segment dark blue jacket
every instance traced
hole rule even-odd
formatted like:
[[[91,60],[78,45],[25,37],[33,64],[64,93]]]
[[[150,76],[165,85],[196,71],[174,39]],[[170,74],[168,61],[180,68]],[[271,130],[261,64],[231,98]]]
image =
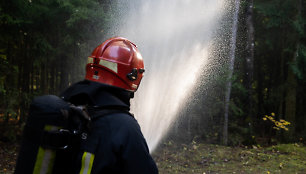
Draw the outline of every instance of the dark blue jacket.
[[[149,153],[149,150],[146,142],[141,132],[140,126],[132,115],[128,113],[130,104],[129,101],[133,94],[133,93],[118,88],[89,81],[81,81],[67,89],[62,95],[65,100],[77,105],[82,105],[86,104],[95,110],[91,112],[93,117],[90,130],[81,145],[81,149],[77,160],[76,158],[77,169],[77,173],[81,172],[86,173],[90,172],[94,174],[157,174],[158,170],[154,161]],[[107,114],[102,112],[106,110],[112,110]]]

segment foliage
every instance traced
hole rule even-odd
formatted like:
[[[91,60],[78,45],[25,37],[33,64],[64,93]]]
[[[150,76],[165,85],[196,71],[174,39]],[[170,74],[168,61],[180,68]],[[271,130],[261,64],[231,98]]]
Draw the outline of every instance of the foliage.
[[[264,121],[268,120],[272,122],[273,124],[273,129],[280,130],[282,129],[288,131],[288,127],[285,126],[291,125],[289,124],[291,123],[285,120],[281,119],[278,122],[275,118],[275,112],[274,114],[272,111],[271,116],[267,115],[266,114],[263,118]]]
[[[306,96],[304,92],[306,89],[305,67],[306,63],[306,46],[305,27],[306,19],[305,2],[300,0],[286,0],[282,1],[274,0],[260,0],[254,2],[253,15],[253,22],[255,29],[255,48],[253,65],[255,69],[248,69],[246,58],[248,54],[246,39],[248,33],[246,24],[247,9],[250,1],[243,1],[242,4],[243,9],[240,13],[240,20],[237,41],[236,61],[232,80],[229,119],[229,141],[231,145],[250,144],[273,144],[279,142],[296,142],[301,137],[305,138],[305,130],[306,120],[305,113]],[[195,121],[194,125],[200,124],[204,127],[202,131],[198,131],[198,135],[204,135],[206,140],[213,139],[217,133],[220,144],[220,133],[222,129],[224,110],[224,102],[226,78],[228,73],[226,61],[219,67],[213,67],[219,71],[216,73],[214,79],[209,79],[210,83],[210,88],[209,93],[202,94],[204,102],[201,103],[201,107],[205,112],[194,114],[207,119],[199,119],[203,122]],[[219,53],[215,56],[225,59],[228,58],[228,54]],[[230,38],[226,35],[220,35],[224,39],[219,43],[228,44],[226,40]],[[263,123],[262,119],[262,115],[273,112],[275,116],[271,115],[263,116],[267,121]],[[284,132],[274,131],[279,129],[288,130]],[[248,84],[249,77],[251,80],[251,85]],[[221,62],[217,57],[214,61]],[[217,48],[224,49],[217,44]],[[252,73],[251,78],[248,74]]]
[[[105,8],[111,8],[111,6],[104,6],[103,1],[95,0],[76,0],[72,1],[60,0],[37,0],[33,1],[13,0],[11,1],[0,1],[0,96],[2,100],[0,102],[0,114],[5,115],[0,120],[7,117],[12,119],[19,118],[21,123],[25,120],[28,106],[32,98],[37,95],[53,93],[57,94],[69,85],[78,80],[82,79],[83,75],[86,58],[94,46],[105,37],[103,32],[108,24],[112,11]]]

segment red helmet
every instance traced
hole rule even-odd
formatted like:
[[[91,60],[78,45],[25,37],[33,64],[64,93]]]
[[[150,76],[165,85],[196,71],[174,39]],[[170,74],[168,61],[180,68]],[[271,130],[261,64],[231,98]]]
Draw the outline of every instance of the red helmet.
[[[144,66],[142,57],[135,44],[125,38],[121,37],[115,37],[107,40],[97,47],[95,49],[92,53],[88,60],[86,67],[86,75],[85,79],[110,85],[125,89],[126,90],[134,92],[137,90],[144,73]]]

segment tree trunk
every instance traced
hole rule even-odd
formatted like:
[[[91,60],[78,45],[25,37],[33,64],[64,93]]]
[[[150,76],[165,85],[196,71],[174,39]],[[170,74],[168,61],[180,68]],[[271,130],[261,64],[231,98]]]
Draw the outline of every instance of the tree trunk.
[[[19,76],[18,79],[19,83],[18,87],[19,85],[18,91],[19,89],[19,103],[21,112],[20,115],[20,120],[18,121],[22,122],[26,120],[26,118],[28,107],[29,100],[28,95],[30,91],[30,76],[31,62],[29,56],[29,49],[28,40],[25,35],[23,38],[20,45],[20,56],[18,68],[19,68],[19,73],[18,71]]]
[[[67,68],[67,62],[66,57],[63,56],[61,60],[60,71],[61,75],[60,76],[60,91],[62,91],[69,86],[69,76]]]
[[[254,62],[254,34],[253,15],[253,0],[248,0],[247,13],[246,21],[247,29],[247,44],[246,48],[247,54],[246,60],[247,76],[247,80],[248,100],[248,117],[252,119],[254,119],[253,116],[253,98],[252,100],[253,93],[252,84],[253,80]]]
[[[45,68],[45,63],[43,62],[42,61],[41,66],[40,70],[41,68],[40,79],[41,83],[40,81],[41,87],[40,85],[41,89],[40,91],[43,93],[44,93],[46,86],[45,72],[46,66]]]
[[[286,82],[286,88],[285,107],[285,119],[291,123],[289,127],[289,130],[285,133],[285,137],[286,137],[288,141],[294,141],[296,137],[295,138],[296,122],[296,110],[297,104],[296,106],[297,98],[297,80],[295,75],[291,67],[290,68],[290,64],[295,64],[297,59],[298,53],[300,48],[299,44],[300,41],[299,34],[295,34],[297,35],[296,41],[297,40],[295,53],[289,63],[288,68],[288,72]],[[302,2],[301,0],[297,0],[297,12],[296,19],[297,19],[301,16],[302,8]]]
[[[295,76],[295,75],[290,67],[288,67],[287,83],[287,87],[285,101],[285,119],[291,123],[289,127],[289,130],[286,132],[285,137],[290,141],[294,140],[295,136],[296,120],[296,104],[297,86],[297,80]],[[296,61],[296,57],[295,55],[291,63],[293,63]]]

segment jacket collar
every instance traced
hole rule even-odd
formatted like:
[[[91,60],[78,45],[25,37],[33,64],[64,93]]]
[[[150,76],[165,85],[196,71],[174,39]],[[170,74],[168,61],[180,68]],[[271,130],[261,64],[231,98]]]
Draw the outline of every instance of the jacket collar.
[[[130,92],[123,89],[104,84],[96,82],[89,81],[87,80],[83,80],[71,86],[67,89],[60,95],[64,100],[76,105],[87,105],[97,107],[121,107],[126,108],[128,111],[130,107],[130,99],[133,95],[133,92]]]

